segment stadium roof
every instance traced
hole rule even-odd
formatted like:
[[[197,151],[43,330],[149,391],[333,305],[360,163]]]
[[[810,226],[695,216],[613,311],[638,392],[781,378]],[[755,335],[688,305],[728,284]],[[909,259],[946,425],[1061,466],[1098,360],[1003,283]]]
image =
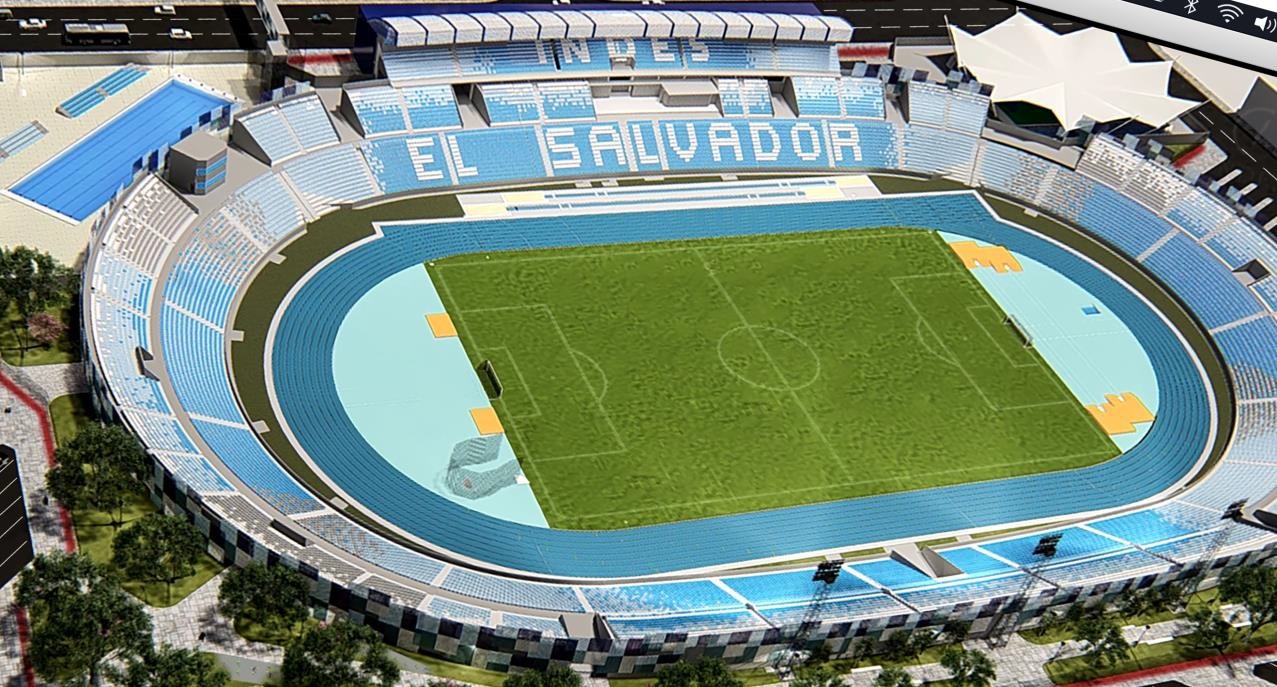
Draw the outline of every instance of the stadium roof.
[[[474,43],[570,39],[671,38],[822,42],[840,43],[849,41],[852,33],[851,25],[841,18],[807,14],[669,9],[583,10],[570,9],[432,14],[381,16],[369,22],[386,46],[413,47]]]
[[[1016,14],[975,36],[956,26],[950,28],[959,63],[982,82],[993,86],[992,98],[998,102],[1025,101],[1050,110],[1067,129],[1077,128],[1087,119],[1099,122],[1134,119],[1155,127],[1164,125],[1195,106],[1195,102],[1169,96],[1167,89],[1172,62],[1131,62],[1114,33],[1089,27],[1062,36],[1020,12]]]

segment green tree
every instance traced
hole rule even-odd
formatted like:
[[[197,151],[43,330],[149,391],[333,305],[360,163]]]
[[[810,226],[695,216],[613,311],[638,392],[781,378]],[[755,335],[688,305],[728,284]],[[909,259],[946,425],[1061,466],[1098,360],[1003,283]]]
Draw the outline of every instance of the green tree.
[[[237,623],[252,623],[274,633],[288,633],[294,625],[304,620],[308,616],[310,583],[297,571],[282,565],[268,566],[255,562],[243,567],[232,568],[227,574],[219,590],[219,610]]]
[[[944,625],[941,633],[945,642],[950,643],[961,643],[965,641],[970,633],[972,622],[963,620],[951,620]]]
[[[400,679],[400,668],[389,656],[380,636],[370,628],[345,621],[338,621],[331,624],[311,626],[288,645],[285,651],[281,672],[283,687],[393,687]]]
[[[797,670],[791,683],[791,687],[839,687],[842,683],[841,678],[833,668],[827,664],[822,663],[802,667]]]
[[[1233,640],[1234,630],[1233,626],[1221,616],[1217,610],[1204,606],[1200,606],[1189,611],[1186,616],[1191,632],[1183,638],[1186,644],[1195,649],[1214,652],[1219,655],[1223,655],[1227,651]]]
[[[1117,609],[1119,614],[1128,621],[1149,611],[1151,596],[1148,590],[1129,589],[1122,593],[1117,602]]]
[[[946,648],[942,653],[940,659],[940,665],[950,672],[952,683],[958,687],[988,687],[996,678],[996,670],[992,661],[983,653],[977,650],[969,650],[957,645]]]
[[[553,665],[542,671],[528,670],[508,676],[503,683],[503,687],[580,687],[582,681],[579,674],[564,665]]]
[[[112,563],[129,579],[152,583],[163,583],[166,588],[166,600],[171,601],[171,588],[174,583],[194,573],[196,564],[204,549],[203,538],[200,532],[183,518],[152,513],[117,534],[113,541]]]
[[[911,661],[915,656],[916,645],[911,637],[912,632],[908,630],[898,630],[883,639],[881,643],[881,652],[886,660],[893,663],[906,663]]]
[[[896,667],[884,667],[875,678],[873,683],[874,687],[914,687],[912,676],[902,668]]]
[[[1067,626],[1069,623],[1064,612],[1052,609],[1047,611],[1039,618],[1038,623],[1034,629],[1036,636],[1040,638],[1045,636],[1049,633]]]
[[[118,683],[123,687],[225,687],[229,681],[229,674],[218,665],[211,655],[190,649],[178,648],[165,644],[132,661]]]
[[[1251,565],[1238,568],[1223,577],[1219,585],[1220,597],[1224,602],[1241,604],[1248,612],[1250,623],[1248,634],[1252,635],[1263,627],[1277,620],[1277,569],[1262,565]]]
[[[680,661],[669,666],[657,673],[656,687],[743,687],[744,682],[733,674],[721,659],[704,657],[693,662]]]
[[[8,250],[0,250],[0,304],[3,308],[0,314],[8,313],[10,306],[16,309],[24,323],[36,313],[60,302],[67,300],[75,285],[74,273],[45,253],[21,245]],[[19,330],[16,321],[13,326],[20,342],[20,354],[23,359],[28,346],[26,329]]]
[[[1130,647],[1119,624],[1109,617],[1096,614],[1086,616],[1075,625],[1075,638],[1087,644],[1084,655],[1089,664],[1096,668],[1114,664],[1129,655]]]
[[[86,679],[94,686],[103,684],[106,662],[116,660],[127,662],[146,654],[151,648],[151,621],[141,606],[120,587],[118,580],[81,554],[58,554],[40,555],[20,576],[16,596],[17,603],[29,609],[32,617],[29,655],[38,674],[47,680],[70,684],[82,684]]]
[[[72,509],[87,507],[107,513],[111,518],[112,527],[117,527],[123,523],[123,510],[129,496],[139,491],[146,472],[145,454],[135,438],[119,425],[89,425],[80,431],[75,438],[56,451],[57,464],[47,472],[46,477],[50,493],[65,506]]]

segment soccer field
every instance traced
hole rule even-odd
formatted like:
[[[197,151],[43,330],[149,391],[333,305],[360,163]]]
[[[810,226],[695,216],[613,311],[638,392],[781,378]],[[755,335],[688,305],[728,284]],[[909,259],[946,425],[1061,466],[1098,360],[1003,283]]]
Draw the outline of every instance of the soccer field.
[[[935,232],[910,229],[882,229],[469,255],[441,260],[426,266],[474,364],[490,358],[505,390],[494,405],[551,526],[563,528],[608,529],[832,500],[1078,467],[1110,459],[1118,450],[1035,351],[1024,347],[999,308]]]

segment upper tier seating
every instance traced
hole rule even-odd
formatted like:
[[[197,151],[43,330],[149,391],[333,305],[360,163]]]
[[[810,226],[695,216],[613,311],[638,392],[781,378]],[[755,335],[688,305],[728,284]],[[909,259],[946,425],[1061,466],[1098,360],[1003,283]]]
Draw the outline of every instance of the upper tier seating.
[[[531,123],[542,119],[537,93],[532,83],[521,83],[497,83],[480,85],[477,90],[479,105],[490,125]]]
[[[405,115],[404,104],[398,89],[387,86],[346,89],[346,95],[357,115],[364,136],[408,131],[410,127]]]
[[[987,115],[989,101],[988,97],[967,90],[967,83],[951,88],[943,84],[910,80],[908,87],[908,114],[910,123],[937,127],[972,136],[978,136],[983,130]]]
[[[146,75],[147,71],[145,67],[130,64],[120,68],[58,105],[57,112],[69,118],[77,118],[105,101],[107,97],[115,94]]]
[[[274,164],[299,153],[338,142],[338,136],[319,96],[312,92],[265,106],[235,118],[262,150],[270,164]]]
[[[544,82],[536,84],[543,119],[548,121],[563,120],[585,120],[594,119],[595,113],[593,98],[588,81],[562,81],[560,82]]]
[[[409,87],[400,89],[408,116],[410,128],[416,131],[459,128],[461,124],[454,94],[450,86],[444,84]]]

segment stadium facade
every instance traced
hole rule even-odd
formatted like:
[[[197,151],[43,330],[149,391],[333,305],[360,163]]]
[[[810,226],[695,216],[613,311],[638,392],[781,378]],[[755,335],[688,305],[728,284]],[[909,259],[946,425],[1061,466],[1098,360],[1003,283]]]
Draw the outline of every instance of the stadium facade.
[[[1129,143],[1096,136],[1073,165],[985,129],[989,87],[888,66],[841,65],[834,47],[851,39],[851,26],[821,16],[720,12],[574,11],[380,17],[378,59],[385,81],[347,85],[337,93],[297,89],[235,116],[230,132],[239,169],[206,199],[194,204],[154,174],[144,174],[109,204],[93,233],[83,277],[86,355],[99,401],[138,434],[153,460],[154,494],[167,510],[186,513],[209,538],[209,550],[226,563],[261,561],[297,568],[312,581],[315,604],[372,626],[391,643],[496,670],[572,663],[600,674],[642,674],[682,657],[719,656],[731,663],[758,663],[790,645],[813,592],[810,568],[732,574],[749,563],[932,538],[945,533],[1051,523],[1066,536],[1056,558],[1042,566],[1031,553],[1042,531],[956,544],[938,552],[963,574],[938,579],[890,558],[850,562],[805,640],[839,654],[890,631],[968,620],[980,634],[1009,612],[1026,621],[1055,605],[1111,598],[1128,589],[1193,580],[1226,567],[1269,559],[1277,538],[1262,528],[1220,520],[1226,506],[1244,498],[1262,507],[1277,485],[1277,367],[1264,352],[1277,336],[1277,283],[1254,264],[1277,265],[1277,250],[1242,209]],[[1163,414],[1138,449],[1093,468],[898,495],[665,526],[587,534],[514,527],[423,496],[422,529],[374,513],[375,527],[346,514],[369,499],[321,499],[278,463],[256,432],[289,430],[295,440],[332,419],[306,415],[277,382],[311,368],[272,369],[281,428],[263,427],[239,405],[228,363],[236,308],[253,276],[318,216],[416,195],[628,176],[773,174],[795,178],[871,172],[957,182],[1071,224],[1159,279],[1208,332],[1229,370],[1232,399],[1217,398],[1201,363],[1164,319],[1150,315],[1148,327],[1167,329],[1152,351],[1163,395],[1183,410]],[[1084,255],[1001,219],[971,190],[793,206],[827,211],[828,227],[961,223],[1057,259],[1073,273],[1105,272]],[[333,322],[303,308],[323,306],[322,267],[298,284],[274,327],[272,355],[310,345]],[[564,237],[492,232],[424,238],[426,254],[570,243]],[[661,103],[645,113],[613,113],[602,101],[619,90]],[[688,117],[675,102],[708,88],[711,104]],[[347,452],[352,437],[333,434],[328,449]],[[1222,422],[1219,410],[1235,401],[1235,423]],[[593,242],[652,239],[615,233]]]

